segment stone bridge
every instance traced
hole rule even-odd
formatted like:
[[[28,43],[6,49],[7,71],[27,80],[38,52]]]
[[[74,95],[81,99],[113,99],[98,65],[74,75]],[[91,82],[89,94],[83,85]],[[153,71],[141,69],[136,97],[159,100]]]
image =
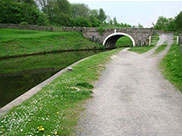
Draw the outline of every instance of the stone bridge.
[[[126,36],[130,38],[133,44],[133,46],[140,46],[149,45],[150,41],[148,40],[150,39],[149,37],[153,35],[154,31],[154,29],[150,28],[107,28],[103,29],[95,28],[83,28],[82,31],[83,35],[88,39],[92,40],[92,41],[100,43],[107,47],[114,47],[118,39],[122,37],[122,36]]]

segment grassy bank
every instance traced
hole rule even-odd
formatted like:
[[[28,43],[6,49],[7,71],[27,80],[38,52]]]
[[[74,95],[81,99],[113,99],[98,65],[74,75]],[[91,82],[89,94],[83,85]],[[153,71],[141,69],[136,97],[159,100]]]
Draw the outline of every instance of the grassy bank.
[[[20,105],[14,108],[0,119],[0,135],[37,135],[37,136],[58,134],[60,136],[64,135],[65,136],[70,136],[74,135],[75,126],[77,125],[77,120],[81,111],[83,110],[82,104],[84,103],[86,99],[91,98],[91,95],[93,86],[91,85],[94,81],[98,79],[100,71],[104,70],[104,64],[109,60],[111,55],[116,53],[122,49],[117,49],[111,51],[100,53],[80,63],[73,67],[73,71],[64,73],[50,84],[45,87],[38,93],[31,98],[27,100]]]
[[[179,48],[179,45],[175,44],[173,44],[168,53],[162,60],[160,64],[160,65],[162,72],[167,80],[168,80],[176,87],[182,92],[182,53]]]
[[[144,53],[150,50],[155,47],[155,46],[157,43],[159,39],[159,36],[156,32],[152,38],[152,45],[149,46],[149,45],[141,47],[134,47],[129,49],[129,51],[131,51],[136,52],[142,54],[140,53]]]
[[[4,56],[8,56],[26,54],[36,53],[60,50],[77,49],[87,49],[98,48],[102,48],[102,45],[97,44],[90,41],[83,37],[81,33],[75,32],[59,32],[39,31],[25,30],[5,29],[0,29],[0,57]]]
[[[160,53],[162,51],[167,47],[167,43],[165,43],[161,45],[155,50],[154,54]]]

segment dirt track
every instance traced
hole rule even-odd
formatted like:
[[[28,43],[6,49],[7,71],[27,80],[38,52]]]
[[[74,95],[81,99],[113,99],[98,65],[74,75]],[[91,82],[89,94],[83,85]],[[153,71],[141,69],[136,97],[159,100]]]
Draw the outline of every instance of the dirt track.
[[[172,43],[172,35],[161,35],[159,43],[157,46],[161,45],[164,41],[168,41],[168,47],[164,51],[157,55],[152,54],[157,47],[148,52],[143,54],[139,54],[125,50],[121,51],[119,54],[112,56],[112,61],[108,64],[106,69],[95,86],[94,93],[94,98],[89,100],[85,106],[86,110],[82,113],[80,118],[76,134],[78,136],[182,136],[182,94],[173,87],[168,81],[164,79],[158,68],[158,65],[161,58],[166,54]]]

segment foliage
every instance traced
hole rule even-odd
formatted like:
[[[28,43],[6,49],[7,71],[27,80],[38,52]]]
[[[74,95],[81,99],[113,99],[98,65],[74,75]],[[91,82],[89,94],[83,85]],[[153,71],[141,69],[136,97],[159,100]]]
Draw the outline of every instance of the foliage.
[[[175,22],[177,31],[180,32],[182,32],[182,10],[176,17]]]
[[[8,56],[24,54],[28,54],[42,52],[55,51],[59,50],[78,49],[88,49],[99,48],[103,47],[103,45],[97,44],[90,41],[83,37],[80,33],[76,32],[59,32],[39,31],[22,30],[6,29],[0,29],[0,56]]]
[[[1,0],[0,3],[0,14],[1,18],[0,19],[0,23],[20,24],[22,22],[28,22],[28,24],[43,25],[47,25],[48,23],[48,22],[44,14],[40,12],[38,8],[33,4],[32,6],[30,6],[31,4],[24,2],[17,2],[13,0]]]
[[[100,7],[98,18],[102,24],[106,19],[107,17],[104,10],[101,8]]]
[[[90,22],[87,18],[81,17],[76,17],[78,18],[74,19],[74,26],[81,27],[91,27],[92,24]]]
[[[98,54],[80,63],[73,67],[73,71],[64,73],[56,79],[50,84],[45,87],[39,92],[32,97],[14,108],[2,117],[0,119],[0,127],[1,125],[0,135],[26,135],[24,136],[31,135],[35,135],[39,136],[46,135],[73,135],[76,128],[78,118],[80,113],[83,109],[82,105],[84,104],[86,99],[91,98],[92,91],[88,88],[93,88],[92,85],[93,81],[97,80],[100,74],[99,73],[104,69],[103,66],[110,58],[110,56],[121,50],[118,50],[114,50]]]
[[[161,16],[158,18],[157,22],[154,26],[154,27],[156,30],[160,30],[172,32],[178,32],[178,33],[182,32],[182,11],[174,18],[168,18]]]
[[[87,18],[89,17],[89,7],[88,9],[87,5],[83,4],[71,4],[72,17],[74,18],[81,17],[79,16]]]
[[[182,91],[182,71],[181,73],[182,69],[182,52],[180,52],[179,47],[179,45],[175,44],[173,44],[170,49],[168,53],[162,60],[160,65],[163,73],[166,79],[168,80],[176,87],[181,91]]]
[[[116,27],[118,24],[116,17],[114,17],[113,22]]]
[[[100,21],[94,16],[90,16],[89,19],[90,22],[92,27],[99,27],[100,23]]]
[[[168,23],[168,19],[166,17],[160,16],[158,19],[156,24],[154,28],[157,30],[160,30],[167,31]]]
[[[22,22],[19,24],[24,25],[28,25],[28,22]]]

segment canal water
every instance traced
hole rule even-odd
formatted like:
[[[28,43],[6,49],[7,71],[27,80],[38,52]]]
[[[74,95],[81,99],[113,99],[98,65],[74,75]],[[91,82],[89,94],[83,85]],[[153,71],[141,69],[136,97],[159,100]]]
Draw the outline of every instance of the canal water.
[[[75,52],[68,52],[51,54],[32,56],[27,57],[13,58],[4,60],[0,60],[0,107],[2,107],[8,103],[24,93],[35,86],[47,79],[62,69],[63,69],[68,66],[81,59],[92,55],[100,52],[102,51],[77,51]]]

